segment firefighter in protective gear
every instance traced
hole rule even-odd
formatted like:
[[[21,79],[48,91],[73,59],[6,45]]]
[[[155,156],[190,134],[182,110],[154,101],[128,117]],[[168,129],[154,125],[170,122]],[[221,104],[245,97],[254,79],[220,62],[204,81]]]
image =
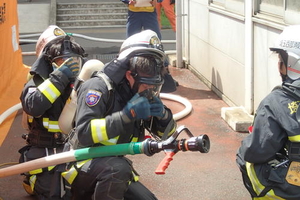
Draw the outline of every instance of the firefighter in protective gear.
[[[282,80],[282,85],[274,88],[272,92],[264,98],[257,109],[253,124],[250,128],[250,134],[242,141],[241,146],[238,150],[236,160],[242,174],[244,184],[250,193],[252,198],[256,200],[261,199],[278,199],[296,200],[300,199],[300,126],[300,111],[299,106],[300,98],[299,94],[300,84],[300,25],[287,26],[280,35],[276,45],[269,49],[278,54],[279,60],[278,65]]]
[[[36,54],[39,56],[30,69],[30,75],[31,77],[25,85],[21,94],[20,98],[25,116],[23,124],[26,124],[26,128],[29,132],[23,135],[27,145],[18,151],[21,153],[20,162],[24,162],[60,152],[62,151],[64,138],[58,125],[58,120],[61,112],[72,90],[72,86],[76,78],[86,57],[84,49],[71,38],[65,34],[63,30],[56,26],[50,26],[40,35],[36,48]],[[54,167],[39,169],[25,173],[24,186],[26,191],[31,194],[36,194],[39,199],[57,199],[50,196],[50,187],[52,176],[54,173]]]
[[[171,110],[164,106],[159,97],[159,93],[163,80],[165,54],[160,48],[160,42],[155,32],[147,30],[136,34],[125,40],[122,46],[118,57],[105,65],[102,71],[100,71],[93,77],[84,82],[79,88],[77,92],[78,97],[77,102],[78,104],[75,123],[76,128],[75,137],[79,140],[75,148],[111,145],[134,142],[143,141],[145,137],[145,131],[146,129],[156,137],[159,137],[171,135],[176,129],[176,125]],[[76,170],[74,171],[74,167],[67,171],[64,177],[71,183],[72,199],[77,200],[87,199],[108,200],[135,199],[144,200],[152,200],[157,199],[154,194],[138,181],[133,169],[131,161],[123,156],[109,156],[82,161],[74,164]]]

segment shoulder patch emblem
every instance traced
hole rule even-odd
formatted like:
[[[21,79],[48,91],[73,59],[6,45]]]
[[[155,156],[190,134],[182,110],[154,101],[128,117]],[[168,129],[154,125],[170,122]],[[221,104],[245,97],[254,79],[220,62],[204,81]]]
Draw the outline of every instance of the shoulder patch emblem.
[[[102,93],[98,91],[94,90],[89,90],[87,94],[86,95],[86,100],[85,100],[87,105],[90,107],[95,106],[99,101],[102,95]]]
[[[299,103],[300,101],[294,101],[290,103],[288,103],[288,107],[290,110],[290,114],[293,114],[297,112],[299,105]]]

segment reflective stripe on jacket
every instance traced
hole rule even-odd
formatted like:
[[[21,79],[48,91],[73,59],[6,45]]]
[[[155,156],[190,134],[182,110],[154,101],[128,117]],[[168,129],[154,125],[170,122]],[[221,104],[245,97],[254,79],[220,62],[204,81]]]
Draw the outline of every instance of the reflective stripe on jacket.
[[[296,200],[300,199],[300,187],[295,185],[289,184],[286,180],[289,164],[276,166],[280,163],[287,160],[288,152],[287,154],[289,141],[300,143],[300,125],[297,119],[296,114],[300,103],[299,99],[293,98],[281,89],[275,89],[262,100],[256,111],[252,129],[252,132],[247,137],[243,139],[241,146],[238,150],[237,157],[237,162],[239,165],[243,174],[249,178],[250,182],[246,187],[251,194],[251,186],[256,195],[255,199],[283,199]],[[276,165],[272,165],[275,161]]]
[[[78,174],[78,169],[79,169],[86,163],[92,159],[89,159],[85,160],[76,162],[74,165],[72,165],[70,169],[64,172],[62,172],[62,175],[65,180],[70,184],[72,184]]]
[[[136,7],[133,5],[129,5],[128,8],[130,11],[135,12],[154,12],[154,8],[155,9],[153,6],[145,7]]]
[[[117,86],[114,86],[111,94],[107,87],[107,83],[103,79],[103,77],[96,76],[84,82],[77,91],[78,96],[77,105],[76,131],[78,135],[79,147],[85,147],[92,146],[96,144],[109,145],[127,143],[132,142],[143,141],[145,134],[145,128],[149,129],[154,134],[158,136],[162,135],[170,123],[171,125],[168,135],[172,134],[175,130],[176,124],[172,116],[170,109],[166,108],[169,117],[165,120],[159,120],[155,117],[151,120],[138,120],[127,123],[123,123],[120,112],[131,98],[133,95],[129,86],[125,81]],[[106,113],[110,106],[112,106],[111,112]],[[112,94],[114,98],[111,98]],[[97,101],[93,100],[97,99]]]
[[[32,141],[32,145],[39,145],[42,147],[55,148],[55,140],[60,138],[55,138],[56,134],[57,133],[61,134],[61,131],[58,125],[58,120],[64,106],[72,90],[72,88],[67,77],[57,69],[50,74],[48,78],[43,78],[38,75],[34,75],[26,84],[23,90],[20,98],[24,112],[27,114],[27,121],[24,125],[27,123],[28,127],[27,127],[29,134],[29,138],[35,138]],[[42,137],[44,141],[39,142]],[[30,139],[28,142],[30,143]]]

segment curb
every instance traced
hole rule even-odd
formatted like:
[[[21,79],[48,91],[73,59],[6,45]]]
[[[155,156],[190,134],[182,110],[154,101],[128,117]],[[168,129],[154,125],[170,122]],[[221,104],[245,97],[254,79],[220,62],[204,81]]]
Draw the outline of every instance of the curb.
[[[221,108],[221,116],[228,124],[234,131],[241,132],[248,132],[249,125],[250,127],[252,123],[254,118],[253,116],[248,114],[246,110],[242,107],[225,107]]]

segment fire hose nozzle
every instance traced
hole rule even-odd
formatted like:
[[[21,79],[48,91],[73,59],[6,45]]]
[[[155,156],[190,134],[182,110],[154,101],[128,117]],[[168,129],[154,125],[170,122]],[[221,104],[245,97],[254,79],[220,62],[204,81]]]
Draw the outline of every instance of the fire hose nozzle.
[[[184,151],[199,151],[202,153],[208,153],[210,149],[210,142],[209,137],[205,134],[195,137],[192,137],[188,139],[182,139],[178,141],[178,149]]]

